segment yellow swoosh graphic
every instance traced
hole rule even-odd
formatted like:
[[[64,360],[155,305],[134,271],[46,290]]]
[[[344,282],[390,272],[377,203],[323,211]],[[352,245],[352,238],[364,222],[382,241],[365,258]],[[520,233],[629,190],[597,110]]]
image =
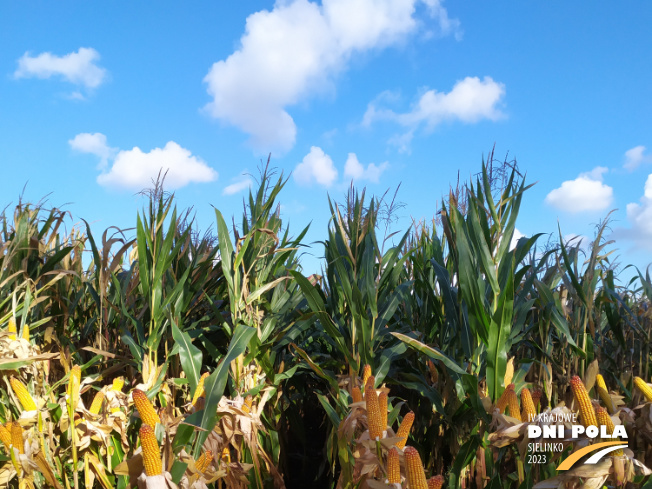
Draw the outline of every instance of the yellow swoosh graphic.
[[[617,445],[623,444],[623,441],[614,441],[612,442],[604,442],[590,445],[579,450],[574,452],[559,465],[556,470],[558,471],[570,469],[579,459],[588,454],[601,448]]]

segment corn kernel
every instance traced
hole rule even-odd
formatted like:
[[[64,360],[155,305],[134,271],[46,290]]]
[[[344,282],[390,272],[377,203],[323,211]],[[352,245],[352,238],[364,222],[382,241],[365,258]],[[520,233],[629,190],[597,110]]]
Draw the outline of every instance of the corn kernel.
[[[199,399],[205,395],[204,383],[206,378],[210,375],[207,371],[206,373],[205,373],[201,376],[196,389],[192,400],[192,404],[195,405]]]
[[[601,407],[597,407],[595,411],[597,420],[600,426],[605,426],[606,430],[609,435],[613,434],[615,427],[613,421],[609,415],[606,409]],[[614,456],[619,456],[623,455],[623,449],[619,449],[613,452]],[[610,439],[606,441],[615,441]]]
[[[17,331],[15,319],[13,317],[9,319],[7,331],[8,331],[10,340],[16,340],[17,338]]]
[[[573,376],[570,381],[571,386],[575,400],[579,407],[579,412],[582,423],[585,427],[596,426],[597,422],[594,409],[590,398],[584,384],[578,376]]]
[[[247,395],[244,400],[241,410],[246,413],[250,413],[253,403],[253,398],[251,395]]]
[[[387,480],[389,484],[393,484],[397,483],[400,484],[401,480],[400,471],[399,454],[397,448],[393,448],[388,451],[387,457]]]
[[[517,396],[515,390],[509,389],[507,392],[507,399],[509,410],[509,416],[521,421],[521,416],[520,409]]]
[[[536,416],[536,409],[530,392],[528,388],[523,388],[520,395],[521,397],[522,415],[523,421],[528,422],[532,422]]]
[[[426,478],[421,459],[417,450],[414,447],[408,446],[404,448],[407,481],[410,489],[428,489]]]
[[[147,424],[143,424],[139,431],[142,449],[142,454],[145,473],[148,476],[162,475],[162,462],[160,449],[153,428]]]
[[[363,369],[363,375],[362,388],[366,387],[369,377],[371,377],[372,373],[371,366],[368,364],[366,364]]]
[[[213,454],[211,450],[207,450],[199,457],[195,464],[198,471],[203,472],[207,470],[211,463],[213,459]]]
[[[508,404],[509,391],[514,391],[515,387],[514,384],[509,384],[503,392],[501,396],[498,400],[495,406],[499,411],[502,415],[504,413],[506,408]]]
[[[11,434],[12,444],[14,448],[18,449],[20,454],[24,454],[23,429],[19,422],[15,421],[11,423]]]
[[[10,384],[14,393],[18,399],[21,405],[25,411],[32,411],[37,409],[35,402],[29,393],[25,385],[19,380],[11,376],[10,380]]]
[[[383,437],[383,431],[382,422],[378,398],[375,388],[373,386],[373,381],[369,381],[365,388],[365,396],[369,434],[370,438],[373,440],[379,439]],[[369,378],[373,380],[373,377]]]
[[[132,394],[135,405],[144,424],[155,427],[156,423],[160,423],[161,421],[152,404],[149,400],[144,392],[135,388]]]
[[[115,378],[112,383],[112,389],[110,390],[117,391],[122,391],[122,389],[124,385],[124,377],[120,376],[120,377]]]
[[[652,402],[652,389],[643,379],[639,377],[635,377],[634,379],[634,383],[635,385],[641,392],[645,397],[647,401],[648,402]]]
[[[352,402],[354,403],[361,402],[362,400],[362,394],[360,389],[358,386],[354,386],[352,390]]]
[[[383,431],[387,430],[388,414],[388,396],[386,392],[382,392],[378,397],[379,408],[381,424]]]
[[[4,425],[0,425],[0,439],[7,449],[9,449],[9,448],[12,443],[12,438],[10,430]]]
[[[91,405],[89,411],[92,414],[99,414],[100,411],[102,407],[105,396],[103,392],[102,391],[98,391],[95,396]]]
[[[609,394],[606,384],[602,375],[597,374],[596,379],[596,389],[601,399],[605,405],[605,407],[609,414],[615,414],[615,409],[611,397]]]
[[[427,481],[428,485],[428,489],[441,489],[445,481],[443,476],[442,475],[438,475],[433,477],[432,477]]]
[[[411,411],[405,415],[398,429],[396,436],[403,439],[396,443],[397,447],[402,449],[406,444],[409,433],[415,418],[415,414]]]

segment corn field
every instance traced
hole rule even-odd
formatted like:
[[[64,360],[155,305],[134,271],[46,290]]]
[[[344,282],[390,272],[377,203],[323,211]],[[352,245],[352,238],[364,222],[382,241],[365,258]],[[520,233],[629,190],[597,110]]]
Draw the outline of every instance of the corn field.
[[[652,487],[652,389],[651,385],[652,281],[649,272],[634,270],[632,281],[622,282],[607,239],[608,218],[598,225],[590,248],[541,235],[513,240],[519,208],[530,186],[515,167],[494,164],[492,154],[475,179],[455,189],[433,210],[434,220],[388,235],[384,200],[352,188],[343,202],[329,201],[331,217],[326,240],[312,247],[323,256],[321,273],[306,276],[300,264],[308,229],[290,230],[281,219],[279,197],[287,180],[264,165],[258,188],[250,191],[240,222],[215,210],[215,235],[199,231],[189,211],[179,211],[160,181],[146,195],[149,203],[136,217],[135,232],[111,228],[94,237],[88,224],[78,225],[66,211],[23,202],[4,212],[0,234],[0,487],[41,488],[316,488],[359,489]],[[545,413],[577,417],[577,424],[600,429],[600,438],[573,433],[567,425],[553,450],[531,453],[529,429],[546,425]],[[611,452],[594,465],[581,460],[568,470],[557,471],[559,464],[579,448],[603,441],[625,429],[627,447]]]

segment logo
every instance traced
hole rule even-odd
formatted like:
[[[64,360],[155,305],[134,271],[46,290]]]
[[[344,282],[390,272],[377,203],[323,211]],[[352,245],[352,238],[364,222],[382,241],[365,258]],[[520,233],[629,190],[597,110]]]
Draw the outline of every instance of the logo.
[[[527,458],[532,463],[547,463],[545,454],[537,455],[542,452],[560,452],[564,451],[564,445],[561,441],[568,438],[567,427],[570,423],[571,438],[577,438],[584,433],[591,440],[599,436],[602,440],[613,438],[615,441],[605,441],[584,447],[574,452],[557,467],[558,471],[569,470],[578,460],[592,452],[596,452],[583,463],[588,464],[595,464],[608,454],[614,451],[628,446],[624,440],[628,438],[624,425],[615,425],[612,433],[607,433],[607,426],[590,426],[586,428],[582,425],[577,423],[577,413],[563,412],[557,413],[549,412],[538,415],[535,419],[539,424],[530,424],[527,428],[528,438],[532,440],[540,439],[551,440],[551,442],[540,442],[528,443],[528,452],[532,454]],[[556,443],[552,440],[561,440]]]

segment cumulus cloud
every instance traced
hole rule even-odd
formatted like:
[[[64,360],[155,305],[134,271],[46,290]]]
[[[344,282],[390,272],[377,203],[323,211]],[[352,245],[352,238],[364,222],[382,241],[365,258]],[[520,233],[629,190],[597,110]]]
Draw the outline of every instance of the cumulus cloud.
[[[68,142],[71,148],[76,151],[83,153],[94,154],[100,158],[100,162],[98,166],[101,170],[105,168],[110,158],[116,153],[117,149],[109,147],[107,143],[107,139],[105,135],[101,133],[80,133],[70,140]]]
[[[652,250],[652,174],[649,174],[644,186],[644,194],[641,198],[639,203],[629,203],[626,208],[627,219],[630,223],[630,229],[626,230],[621,230],[620,234],[633,240],[639,245],[647,249]]]
[[[77,51],[61,56],[47,52],[32,56],[27,51],[18,61],[18,67],[14,74],[14,78],[34,78],[47,79],[53,77],[59,77],[71,83],[90,89],[98,87],[105,79],[107,74],[106,70],[95,63],[100,59],[99,53],[94,48],[81,48]],[[75,92],[77,98],[82,94]]]
[[[576,179],[563,182],[561,186],[551,191],[545,198],[546,203],[560,210],[572,213],[577,213],[587,211],[605,210],[613,203],[613,188],[603,183],[603,174],[609,170],[604,167],[596,167],[590,172],[580,174]]]
[[[645,154],[646,148],[645,146],[640,145],[625,151],[625,162],[623,166],[626,170],[631,171],[635,170],[637,168],[642,164],[648,163],[652,163],[652,155],[648,154]]]
[[[293,175],[296,182],[301,185],[310,185],[315,182],[321,185],[328,187],[332,185],[337,179],[338,173],[330,156],[324,153],[322,149],[313,145],[309,152],[295,168]]]
[[[380,120],[388,120],[396,122],[406,127],[415,128],[423,125],[430,130],[445,121],[458,120],[467,123],[474,123],[484,119],[497,120],[505,116],[499,107],[505,94],[505,86],[487,76],[482,79],[475,77],[467,77],[455,83],[451,91],[447,93],[439,92],[435,90],[428,90],[423,93],[410,111],[405,113],[397,113],[393,110],[382,107],[382,102],[388,98],[388,93],[384,92],[379,98],[369,104],[362,122],[363,126],[369,126],[374,122]]]
[[[352,55],[379,49],[401,42],[418,29],[419,23],[415,16],[419,4],[424,3],[432,18],[438,20],[441,31],[453,32],[460,26],[449,17],[439,0],[323,0],[321,5],[307,0],[278,0],[271,11],[263,10],[250,15],[246,21],[245,32],[240,40],[240,47],[226,59],[214,64],[204,79],[209,95],[214,99],[205,107],[212,116],[249,134],[252,145],[263,150],[275,149],[286,152],[294,145],[297,129],[293,119],[286,109],[306,99],[312,95],[332,88],[335,76],[345,70]]]
[[[344,173],[345,177],[348,177],[353,180],[368,180],[374,183],[378,183],[381,175],[389,166],[389,162],[385,162],[379,165],[375,165],[374,163],[370,163],[366,168],[360,163],[355,153],[349,153],[345,165]]]
[[[514,231],[510,244],[509,250],[511,251],[511,250],[515,249],[518,242],[521,238],[526,237],[523,233],[522,233],[516,228],[515,227]]]
[[[233,195],[251,187],[252,183],[252,179],[248,176],[242,173],[239,178],[233,183],[225,187],[222,192],[223,195]]]

